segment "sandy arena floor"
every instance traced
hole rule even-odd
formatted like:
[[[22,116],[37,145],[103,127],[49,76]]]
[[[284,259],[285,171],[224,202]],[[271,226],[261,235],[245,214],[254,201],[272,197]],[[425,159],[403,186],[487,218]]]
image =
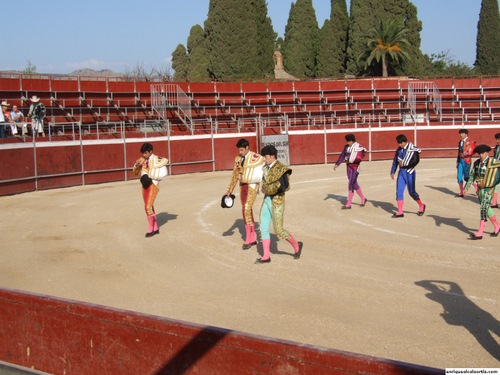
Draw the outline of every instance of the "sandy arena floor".
[[[147,227],[138,181],[102,184],[0,197],[2,248],[0,255],[0,286],[99,304],[262,335],[435,367],[500,367],[500,237],[489,237],[493,226],[488,222],[485,237],[480,242],[466,239],[479,225],[479,205],[475,195],[462,199],[454,197],[457,189],[453,159],[423,159],[418,167],[417,190],[428,207],[425,216],[417,216],[418,205],[407,196],[404,219],[391,219],[395,204],[395,182],[389,178],[390,162],[364,162],[359,181],[369,202],[362,208],[356,196],[352,210],[340,210],[346,199],[347,182],[344,167],[333,172],[332,165],[295,166],[286,203],[285,226],[304,246],[302,258],[294,261],[292,247],[284,240],[272,247],[272,263],[262,265],[254,264],[259,249],[241,250],[243,227],[239,199],[233,209],[222,209],[219,201],[229,182],[230,171],[171,176],[161,183],[156,205],[161,234],[149,239],[144,237]],[[255,206],[258,217],[262,195]]]

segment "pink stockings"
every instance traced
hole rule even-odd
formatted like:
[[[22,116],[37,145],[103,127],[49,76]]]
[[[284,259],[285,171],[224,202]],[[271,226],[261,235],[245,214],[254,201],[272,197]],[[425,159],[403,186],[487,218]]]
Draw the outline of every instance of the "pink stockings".
[[[403,214],[403,212],[404,200],[398,200],[397,202],[398,206],[398,210],[397,215],[399,215]],[[423,202],[419,199],[420,200],[416,200],[416,201],[419,206],[419,212],[421,212],[424,210],[424,206]]]
[[[256,243],[257,239],[256,238],[256,234],[254,224],[245,224],[245,227],[246,235],[244,244],[246,245]]]
[[[348,200],[345,206],[346,207],[350,207],[353,199],[354,197],[354,191],[352,191],[349,190],[348,193]],[[362,192],[361,188],[359,188],[355,190],[355,191],[359,196],[361,199],[362,205],[365,201],[365,198]]]
[[[264,239],[262,240],[263,250],[263,255],[260,260],[265,260],[269,259],[271,255],[270,250],[270,246],[271,240],[269,239]],[[295,252],[296,254],[299,250],[299,245],[292,235],[290,234],[287,240],[293,247]]]
[[[159,229],[158,226],[156,218],[156,214],[152,215],[148,215],[147,217],[148,223],[148,231],[146,232],[151,233],[156,231]]]

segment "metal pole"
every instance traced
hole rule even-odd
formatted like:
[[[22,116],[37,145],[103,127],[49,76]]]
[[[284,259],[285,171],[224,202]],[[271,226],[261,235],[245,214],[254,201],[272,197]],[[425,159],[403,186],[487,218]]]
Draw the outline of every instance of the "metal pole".
[[[37,164],[37,160],[36,143],[36,139],[34,127],[32,125],[33,137],[33,144],[34,162],[34,167],[35,185],[35,189],[37,192],[38,188],[38,181]]]
[[[170,134],[171,134],[170,124],[168,122],[166,123],[167,127],[167,139],[168,155],[168,159],[170,163],[170,175],[172,174],[172,170],[171,151],[171,138]]]
[[[214,134],[212,130],[211,132],[211,142],[212,160],[213,160],[212,165],[212,170],[214,173],[215,169],[215,149],[214,138]]]
[[[81,127],[79,132],[80,134],[80,145],[81,159],[81,163],[82,181],[82,186],[85,186],[85,182],[84,163],[84,159],[83,144],[83,140],[82,138]]]
[[[256,118],[256,137],[257,153],[260,153],[262,143],[261,138],[261,126],[262,128],[261,119],[261,113],[259,113],[258,116],[258,118]]]
[[[372,161],[372,126],[370,122],[369,125],[369,161]]]
[[[124,151],[123,156],[124,154],[124,180],[127,181],[128,181],[127,170],[127,150],[126,139],[124,131],[124,127],[123,120],[120,124],[120,131],[123,142]]]
[[[326,127],[326,123],[324,123],[324,142],[325,160],[325,164],[329,163],[328,162],[328,151],[327,140]]]

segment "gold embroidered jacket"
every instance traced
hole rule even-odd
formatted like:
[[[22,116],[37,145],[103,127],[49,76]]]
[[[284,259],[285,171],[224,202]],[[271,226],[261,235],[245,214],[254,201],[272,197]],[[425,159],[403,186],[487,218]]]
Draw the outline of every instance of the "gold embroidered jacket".
[[[245,157],[242,164],[242,157],[238,155],[235,159],[232,176],[228,190],[229,193],[232,193],[238,181],[240,181],[240,184],[257,184],[261,182],[262,178],[262,166],[264,162],[264,158],[260,155],[250,150]]]
[[[491,188],[495,186],[500,183],[500,161],[495,160],[494,158],[488,157],[483,164],[479,159],[475,161],[471,170],[471,175],[467,184],[465,188],[469,189],[473,182],[477,182],[479,188]]]
[[[277,160],[268,171],[266,166],[264,166],[264,176],[262,182],[262,192],[266,195],[276,195],[280,189],[281,185],[280,180],[284,174],[288,174],[288,179],[292,172],[292,171],[289,167]],[[287,186],[285,191],[289,190],[289,186]]]

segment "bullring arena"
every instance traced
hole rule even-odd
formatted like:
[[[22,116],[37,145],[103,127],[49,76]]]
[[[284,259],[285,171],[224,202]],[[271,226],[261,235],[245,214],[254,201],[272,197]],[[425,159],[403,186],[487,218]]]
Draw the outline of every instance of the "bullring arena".
[[[500,359],[500,293],[499,289],[500,239],[489,235],[493,229],[489,222],[482,241],[467,240],[479,225],[479,203],[474,193],[462,199],[454,197],[457,191],[455,159],[458,130],[466,126],[478,142],[494,145],[494,134],[500,132],[500,124],[492,116],[489,122],[404,124],[351,124],[342,128],[287,127],[292,169],[291,190],[287,193],[285,225],[304,246],[301,259],[294,260],[290,244],[273,237],[271,264],[254,264],[262,248],[241,249],[244,228],[238,200],[232,209],[222,209],[219,201],[229,182],[236,141],[243,136],[251,141],[252,149],[259,149],[262,134],[283,134],[283,129],[259,128],[219,134],[175,136],[164,134],[130,136],[126,139],[49,139],[23,142],[11,140],[0,145],[0,156],[10,164],[22,162],[37,168],[14,176],[5,165],[0,168],[2,247],[0,255],[0,282],[3,302],[10,291],[21,291],[68,300],[80,301],[91,306],[101,306],[234,331],[315,348],[324,348],[438,369],[457,367],[498,367]],[[141,144],[146,141],[154,143],[156,154],[170,157],[172,174],[162,181],[156,204],[161,234],[144,239],[146,227],[139,182],[129,172]],[[417,216],[418,206],[406,195],[404,219],[390,217],[395,210],[395,184],[389,175],[396,134],[404,133],[424,151],[417,169],[417,190],[427,207],[424,216]],[[344,167],[334,172],[332,167],[344,143],[343,135],[352,131],[371,154],[363,164],[359,181],[369,202],[363,208],[355,198],[352,210],[340,210],[346,199],[347,185]],[[40,369],[27,356],[35,356],[36,347],[24,348],[20,340],[10,348],[2,347],[2,360]],[[51,359],[53,373],[72,373],[68,358]],[[261,373],[345,373],[299,370],[290,363],[288,371],[269,368]],[[45,337],[61,335],[47,320]],[[3,333],[16,330],[4,327],[13,316],[2,315]],[[364,373],[412,373],[405,371],[370,371]],[[260,195],[255,206],[257,213],[262,199]],[[25,330],[23,341],[31,335]],[[84,164],[85,173],[78,173]]]

